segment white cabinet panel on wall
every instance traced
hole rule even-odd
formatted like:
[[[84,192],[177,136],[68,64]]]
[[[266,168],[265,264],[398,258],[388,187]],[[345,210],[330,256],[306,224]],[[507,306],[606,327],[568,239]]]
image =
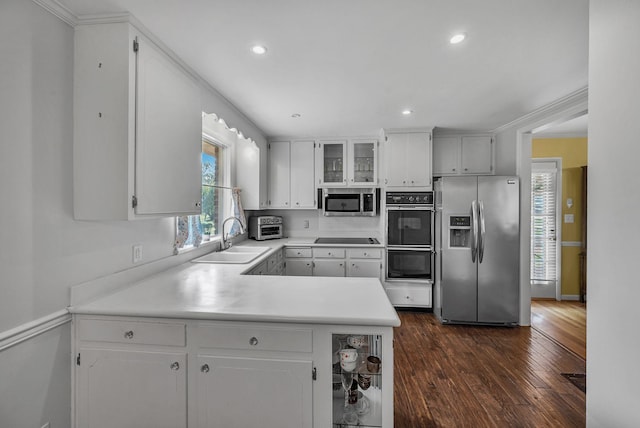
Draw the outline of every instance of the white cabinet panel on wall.
[[[269,208],[289,208],[312,209],[316,207],[315,174],[315,141],[277,141],[269,143],[269,184],[268,188],[269,196]]]
[[[291,164],[291,181],[290,185],[291,191],[291,208],[315,208],[316,204],[315,176],[314,172],[315,164],[315,141],[293,141],[290,146]]]
[[[386,174],[385,183],[386,187],[403,188],[419,187],[428,189],[432,188],[432,150],[431,131],[414,132],[386,131],[385,135],[384,156],[386,168]]]
[[[492,135],[451,135],[447,136],[440,136],[434,137],[433,148],[433,174],[437,176],[450,175],[462,175],[466,174],[475,175],[481,175],[494,174],[494,139]]]
[[[129,22],[80,24],[75,27],[74,86],[74,215],[76,219],[97,220],[124,220],[200,213],[201,197],[201,176],[200,159],[202,131],[200,96],[197,84],[182,68]]]
[[[290,208],[290,158],[289,147],[290,143],[286,140],[281,142],[270,142],[268,145],[269,172],[268,199],[269,208]]]

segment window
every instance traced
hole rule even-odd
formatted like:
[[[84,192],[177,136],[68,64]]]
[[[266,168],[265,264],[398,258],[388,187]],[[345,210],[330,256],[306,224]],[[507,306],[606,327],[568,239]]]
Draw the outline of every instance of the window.
[[[227,186],[229,177],[227,151],[226,147],[205,136],[202,143],[201,161],[202,177],[202,207],[200,215],[177,217],[176,222],[176,241],[175,250],[199,246],[203,242],[208,241],[212,238],[220,235],[221,224],[227,212],[231,212],[231,205],[232,197],[230,188]]]
[[[531,281],[556,281],[557,277],[556,267],[557,261],[556,207],[557,187],[557,173],[555,167],[544,168],[545,164],[539,164],[538,168],[542,167],[545,169],[536,169],[532,170],[531,186]]]
[[[222,213],[220,211],[222,198],[220,196],[221,189],[215,186],[224,186],[221,171],[223,147],[205,139],[203,140],[201,160],[202,168],[202,212],[200,216],[200,222],[202,226],[205,241],[208,236],[215,236],[219,234],[220,225]]]

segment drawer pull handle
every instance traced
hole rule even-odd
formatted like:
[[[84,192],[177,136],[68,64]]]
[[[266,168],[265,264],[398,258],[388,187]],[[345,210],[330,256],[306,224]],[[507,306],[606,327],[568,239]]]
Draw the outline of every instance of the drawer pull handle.
[[[255,346],[257,345],[259,341],[258,340],[256,337],[252,337],[249,341],[250,345]]]
[[[127,339],[133,339],[134,335],[134,332],[131,330],[124,332],[124,337]]]
[[[209,366],[207,365],[209,364],[206,364],[202,365],[200,370],[201,370],[202,373],[208,373],[210,370]]]
[[[173,362],[170,367],[172,370],[176,371],[180,369],[180,366],[178,362]]]

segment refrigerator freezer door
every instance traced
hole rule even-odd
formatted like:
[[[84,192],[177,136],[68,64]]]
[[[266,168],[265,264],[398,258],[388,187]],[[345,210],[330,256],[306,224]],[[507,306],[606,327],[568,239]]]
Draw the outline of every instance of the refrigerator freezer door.
[[[489,323],[518,323],[519,316],[519,182],[517,177],[492,176],[478,177],[478,199],[481,203],[484,228],[480,239],[483,250],[479,259],[483,261],[478,264],[478,322]]]
[[[474,243],[469,247],[460,247],[452,246],[450,241],[451,235],[449,225],[451,216],[471,216],[473,220],[477,215],[472,212],[472,202],[477,199],[477,177],[447,177],[442,180],[442,210],[441,265],[442,269],[440,278],[441,304],[442,308],[441,315],[443,320],[455,322],[477,322],[477,265],[472,260],[472,254],[475,250]]]

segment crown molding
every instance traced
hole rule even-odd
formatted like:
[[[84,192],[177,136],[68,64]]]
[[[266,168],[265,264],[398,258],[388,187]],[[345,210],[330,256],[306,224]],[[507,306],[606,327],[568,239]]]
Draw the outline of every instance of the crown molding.
[[[542,117],[551,116],[559,111],[572,108],[578,106],[581,108],[587,109],[588,101],[588,87],[584,87],[568,95],[546,105],[514,120],[491,131],[490,132],[497,134],[512,128],[518,128],[537,121]]]
[[[64,22],[72,27],[75,27],[78,17],[74,14],[67,8],[55,0],[32,0],[34,3],[43,8]]]

